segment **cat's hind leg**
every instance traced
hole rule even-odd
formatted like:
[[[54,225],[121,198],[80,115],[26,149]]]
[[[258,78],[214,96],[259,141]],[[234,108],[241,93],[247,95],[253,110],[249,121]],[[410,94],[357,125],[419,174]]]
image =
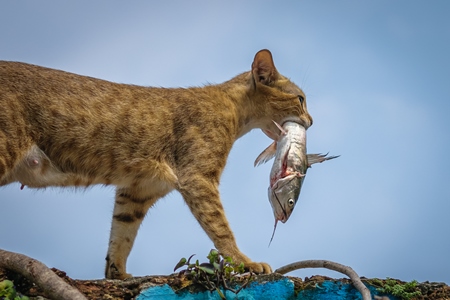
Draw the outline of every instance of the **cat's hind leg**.
[[[148,210],[158,199],[162,197],[170,191],[169,189],[163,190],[156,192],[144,192],[138,189],[126,188],[117,188],[116,193],[108,252],[106,258],[105,277],[111,279],[124,279],[132,276],[126,272],[126,262],[135,240],[139,228]]]
[[[27,154],[32,147],[32,142],[26,139],[19,137],[13,137],[9,134],[6,134],[0,127],[0,186],[6,185],[16,181],[18,181],[15,175],[15,172],[18,167],[26,158]]]

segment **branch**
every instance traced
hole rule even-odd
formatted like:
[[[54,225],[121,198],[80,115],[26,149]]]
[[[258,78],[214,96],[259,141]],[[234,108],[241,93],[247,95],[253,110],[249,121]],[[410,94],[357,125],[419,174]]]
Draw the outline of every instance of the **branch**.
[[[286,265],[275,270],[275,273],[285,274],[292,271],[299,269],[306,268],[324,268],[336,271],[344,274],[350,277],[354,286],[362,295],[364,300],[371,300],[371,294],[368,288],[363,284],[358,275],[351,267],[345,266],[335,262],[324,260],[305,260]]]
[[[0,249],[0,268],[7,269],[22,275],[32,282],[38,285],[46,294],[49,298],[57,300],[62,299],[87,300],[83,294],[79,291],[65,282],[64,280],[59,277],[44,264],[36,260],[24,255]]]

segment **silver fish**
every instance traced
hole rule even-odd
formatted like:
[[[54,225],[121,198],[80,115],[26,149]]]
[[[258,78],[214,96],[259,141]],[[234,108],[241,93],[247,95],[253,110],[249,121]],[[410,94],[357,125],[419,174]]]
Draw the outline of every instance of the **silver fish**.
[[[270,185],[268,189],[269,200],[271,204],[275,218],[274,231],[271,240],[272,241],[278,221],[285,223],[290,217],[297,202],[306,173],[307,169],[314,163],[318,163],[338,157],[339,156],[329,156],[321,154],[306,154],[306,129],[298,123],[287,121],[281,127],[278,123],[274,122],[276,126],[280,129],[280,134],[275,134],[272,132],[265,132],[269,137],[276,138],[275,142],[273,143],[260,154],[255,161],[255,166],[266,162],[275,156],[275,160],[270,173]]]

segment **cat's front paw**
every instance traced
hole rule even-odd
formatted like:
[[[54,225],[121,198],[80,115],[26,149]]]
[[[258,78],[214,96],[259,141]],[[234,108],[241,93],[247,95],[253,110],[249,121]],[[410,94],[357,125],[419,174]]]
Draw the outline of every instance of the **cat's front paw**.
[[[268,274],[272,273],[272,271],[271,267],[267,263],[259,262],[260,263],[254,262],[246,262],[248,263],[244,263],[245,269],[258,274]]]

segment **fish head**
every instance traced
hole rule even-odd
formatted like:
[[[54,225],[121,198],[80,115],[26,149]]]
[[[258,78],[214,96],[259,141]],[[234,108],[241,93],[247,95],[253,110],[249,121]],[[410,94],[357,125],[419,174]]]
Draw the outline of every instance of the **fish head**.
[[[297,174],[292,174],[285,177],[278,179],[273,185],[269,187],[268,191],[270,204],[271,204],[276,222],[280,220],[283,224],[288,220],[293,211],[298,200],[304,178],[304,177]]]

